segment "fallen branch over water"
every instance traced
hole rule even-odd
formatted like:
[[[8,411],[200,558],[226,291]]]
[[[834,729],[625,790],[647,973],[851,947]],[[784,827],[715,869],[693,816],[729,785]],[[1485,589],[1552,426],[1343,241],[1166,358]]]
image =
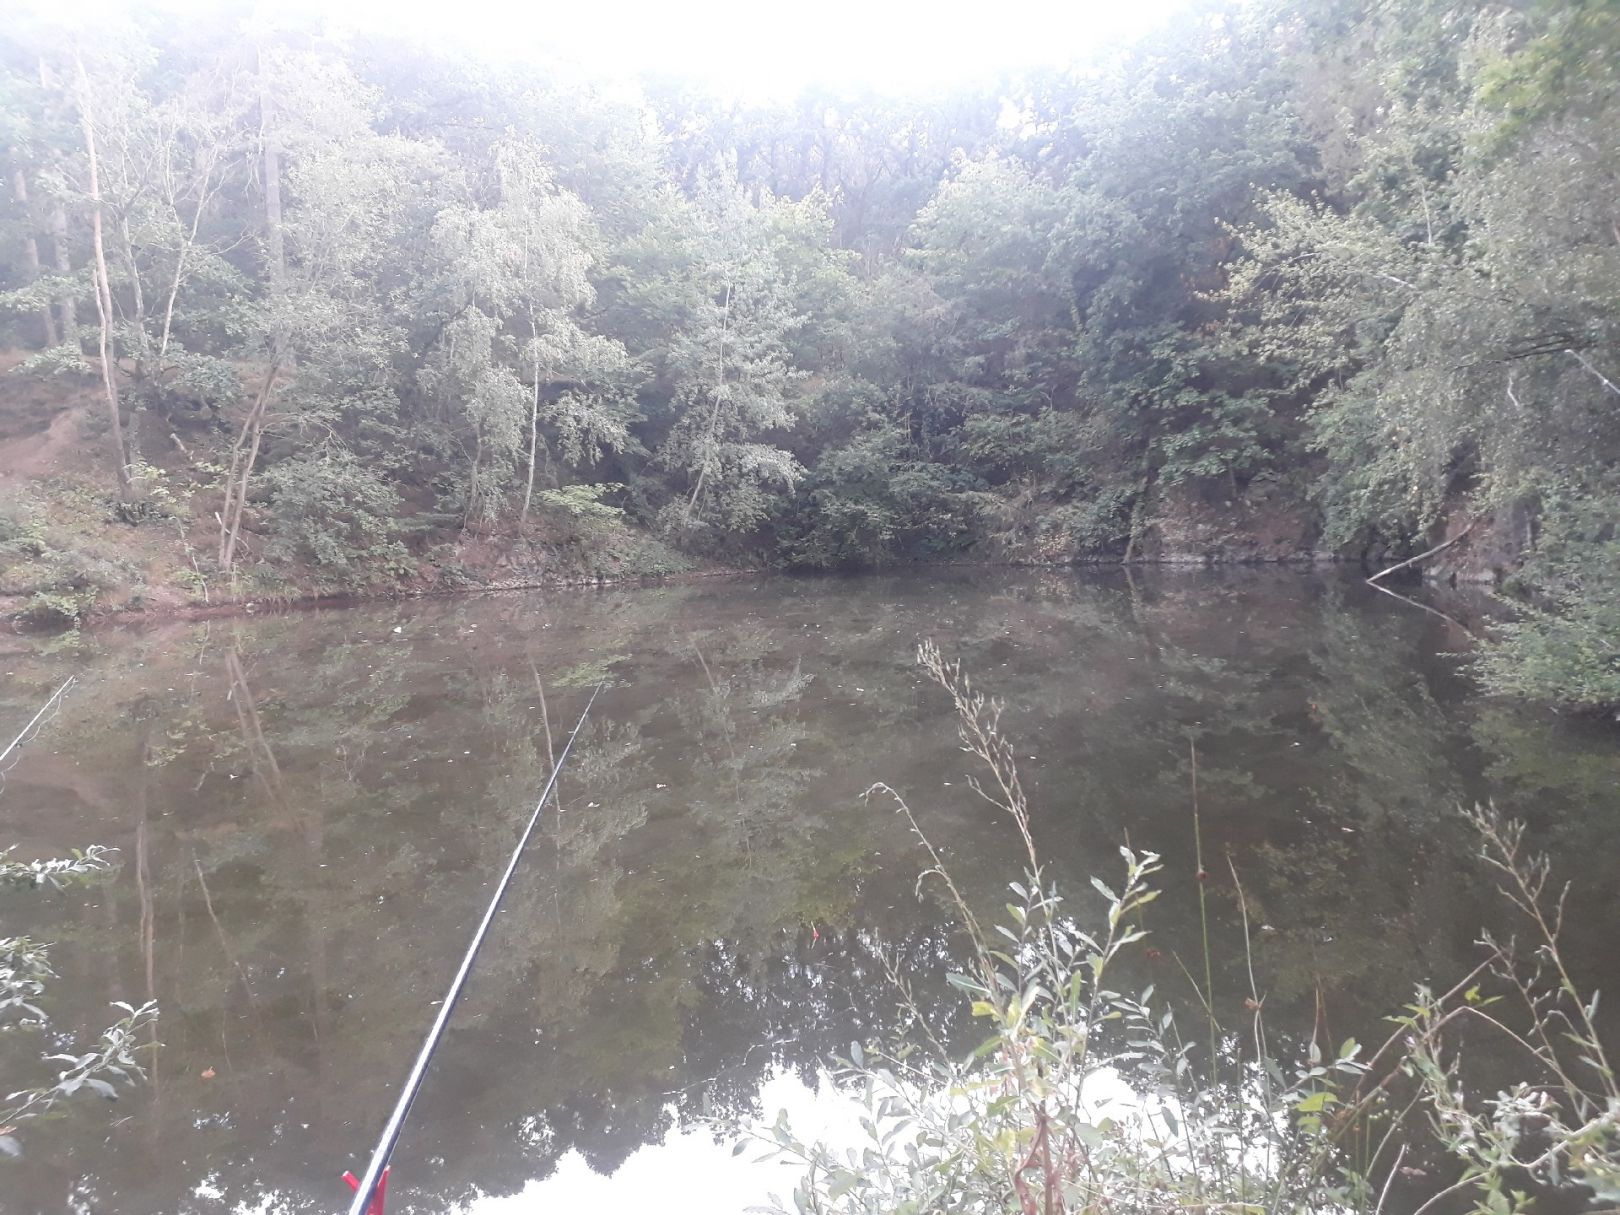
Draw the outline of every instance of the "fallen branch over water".
[[[1456,617],[1439,609],[1402,594],[1368,579],[1369,584],[1375,589],[1400,601],[1446,621],[1477,639],[1479,635],[1475,630]]]
[[[1370,584],[1375,584],[1381,579],[1391,574],[1414,565],[1447,549],[1458,543],[1469,535],[1477,522],[1477,519],[1470,522],[1466,528],[1457,535],[1415,556],[1387,568],[1369,577],[1366,581]]]

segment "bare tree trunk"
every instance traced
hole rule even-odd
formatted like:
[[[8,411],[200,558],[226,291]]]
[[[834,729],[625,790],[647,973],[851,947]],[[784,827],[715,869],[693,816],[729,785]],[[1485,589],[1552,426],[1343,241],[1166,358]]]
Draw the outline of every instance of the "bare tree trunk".
[[[732,295],[732,285],[728,282],[725,293],[718,344],[716,363],[716,381],[713,393],[713,402],[709,422],[709,441],[711,445],[717,442],[720,410],[723,402],[725,387],[725,347],[729,324],[729,313]],[[707,459],[699,467],[698,475],[686,507],[683,523],[689,526],[700,499],[707,475],[709,465]]]
[[[708,465],[706,461],[700,468],[685,510],[684,521],[689,525],[694,512],[698,504],[707,476]]]
[[[262,441],[265,414],[279,366],[273,360],[255,400],[231,451],[229,466],[225,480],[226,496],[219,516],[220,526],[218,561],[221,568],[227,575],[232,571],[251,476]]]
[[[133,354],[135,366],[133,376],[137,382],[144,380],[150,372],[148,356],[150,344],[146,328],[146,310],[144,294],[127,219],[121,216],[119,226],[122,236],[123,263],[130,279],[134,326],[134,340],[128,353]]]
[[[51,211],[51,231],[55,269],[59,276],[69,276],[72,271],[68,245],[66,210],[59,202]],[[76,313],[76,302],[70,291],[66,291],[57,302],[58,318],[62,343],[71,347],[76,351],[82,349]]]
[[[539,444],[538,418],[541,390],[541,366],[537,328],[531,317],[531,328],[534,333],[535,352],[533,372],[533,389],[531,405],[531,431],[528,458],[527,481],[523,505],[520,515],[520,528],[525,527],[530,510],[534,488],[537,452]]]
[[[24,169],[19,166],[14,170],[13,181],[14,199],[27,227],[23,242],[23,253],[25,270],[29,282],[37,282],[41,275],[41,264],[37,240],[32,226],[26,175]],[[55,320],[48,303],[43,303],[40,309],[45,345],[50,348],[58,345]]]
[[[1141,532],[1142,519],[1146,510],[1148,497],[1151,487],[1153,470],[1150,462],[1144,470],[1142,482],[1131,513],[1127,546],[1122,561],[1127,565],[1134,560]]]
[[[266,236],[271,284],[277,291],[282,287],[286,270],[283,224],[283,212],[280,185],[281,168],[280,164],[281,150],[274,131],[271,109],[264,85],[263,50],[258,57],[260,88],[259,100],[262,153],[262,167],[264,179]]]
[[[268,267],[272,298],[279,307],[284,297],[287,273],[281,186],[281,149],[274,128],[272,107],[265,88],[263,54],[262,47],[258,53],[260,132],[264,185],[265,227]],[[275,329],[271,336],[273,357],[281,365],[290,366],[292,356],[278,316]]]
[[[72,270],[68,244],[67,221],[64,206],[58,200],[53,207],[50,218],[50,230],[53,247],[53,262],[56,273],[64,277],[71,275]],[[61,342],[77,351],[81,350],[74,297],[69,291],[57,301]],[[50,89],[53,81],[42,57],[38,62],[38,74],[42,92]]]
[[[463,530],[468,529],[482,497],[478,483],[478,475],[481,467],[482,453],[482,434],[478,432],[475,436],[475,449],[469,481],[468,498],[462,521]]]
[[[190,250],[196,245],[202,216],[208,200],[209,194],[206,175],[203,184],[187,237],[178,250],[175,270],[169,285],[164,307],[160,341],[157,353],[159,364],[165,358],[172,331],[172,325],[178,293],[183,282]],[[212,164],[207,172],[212,173]]]
[[[97,309],[99,318],[99,348],[102,378],[108,406],[110,431],[115,449],[118,491],[121,499],[128,501],[133,495],[129,455],[125,444],[111,350],[111,331],[113,308],[102,232],[102,206],[99,185],[98,166],[89,83],[81,60],[76,54],[75,63],[79,85],[81,120],[88,160],[88,181],[91,206],[93,246],[95,259]]]
[[[195,204],[189,228],[177,251],[175,268],[165,298],[160,336],[156,359],[161,369],[171,337],[178,294],[185,280],[191,250],[198,245],[201,221],[222,183],[215,177],[222,155],[220,143],[216,141],[208,146],[207,155],[197,176]],[[170,204],[176,216],[180,215],[180,192],[170,180],[169,191]]]
[[[266,133],[263,156],[265,185],[266,232],[272,285],[279,289],[284,281],[286,268],[282,204],[280,186],[280,149],[273,136]]]
[[[270,133],[264,139],[264,236],[271,252],[271,282],[278,288],[287,275],[287,242],[282,236],[282,150]]]
[[[191,243],[182,246],[178,254],[175,272],[171,280],[165,303],[160,341],[157,353],[157,359],[160,366],[166,357],[166,352],[170,339],[177,296],[182,282],[186,259]],[[196,225],[194,222],[192,232],[192,241],[195,241]]]
[[[262,414],[257,408],[251,416],[244,433],[251,433],[251,439],[244,456],[233,455],[232,476],[227,485],[227,509],[224,514],[225,525],[223,530],[220,565],[228,575],[233,568],[235,553],[239,540],[244,510],[251,476],[261,444],[263,431]],[[234,488],[234,503],[231,495]]]

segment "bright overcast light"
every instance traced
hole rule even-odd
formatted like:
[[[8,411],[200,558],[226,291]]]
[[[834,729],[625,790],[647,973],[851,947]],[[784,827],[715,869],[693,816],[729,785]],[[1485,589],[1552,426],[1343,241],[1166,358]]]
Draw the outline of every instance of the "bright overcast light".
[[[1085,59],[1103,44],[1141,33],[1185,7],[1186,0],[892,0],[619,0],[602,4],[587,0],[343,0],[322,4],[294,0],[258,6],[260,22],[304,21],[311,12],[335,28],[384,30],[419,37],[436,44],[457,43],[494,58],[557,56],[593,76],[621,78],[650,72],[699,80],[719,94],[754,100],[790,97],[810,84],[891,92],[926,89],[1009,69],[1063,65]],[[108,9],[127,10],[140,0],[79,0],[70,11],[91,20]],[[211,0],[152,0],[146,5],[186,15],[217,7]]]
[[[523,43],[547,44],[586,70],[618,73],[654,71],[696,76],[722,92],[751,96],[791,95],[810,83],[903,90],[942,84],[1009,68],[1063,64],[1083,57],[1101,42],[1140,31],[1179,6],[1178,0],[1018,0],[1000,4],[985,0],[801,0],[795,3],[723,0],[518,5],[487,0],[449,6],[418,0],[397,7],[384,0],[363,0],[380,11],[409,12],[424,30],[443,29],[447,14],[453,13],[463,36],[497,50],[511,50],[514,31]]]

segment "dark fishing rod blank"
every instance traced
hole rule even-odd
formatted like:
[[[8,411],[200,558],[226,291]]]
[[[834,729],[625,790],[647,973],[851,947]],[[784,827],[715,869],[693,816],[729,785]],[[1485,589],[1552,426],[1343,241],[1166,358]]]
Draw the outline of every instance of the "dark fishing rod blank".
[[[560,773],[603,685],[598,684],[557,759],[532,815],[517,842],[510,859],[416,1059],[364,1173],[355,1185],[355,1191],[348,1215],[366,1215],[424,1077],[432,1055],[449,1021],[479,951],[543,809],[554,789]]]

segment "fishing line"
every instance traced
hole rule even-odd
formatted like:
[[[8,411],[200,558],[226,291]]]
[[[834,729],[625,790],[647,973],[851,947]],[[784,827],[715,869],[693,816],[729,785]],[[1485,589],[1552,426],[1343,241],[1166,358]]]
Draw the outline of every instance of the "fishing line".
[[[560,753],[534,810],[512,853],[511,857],[429,1031],[364,1173],[355,1185],[355,1191],[348,1215],[366,1215],[426,1072],[431,1057],[450,1019],[477,955],[543,809],[555,786],[561,771],[597,697],[605,684],[598,684]]]
[[[47,700],[23,728],[21,732],[0,752],[0,789],[4,789],[5,777],[21,759],[20,748],[37,736],[50,719],[54,717],[53,708],[59,711],[62,696],[77,680],[77,676],[70,676]]]

